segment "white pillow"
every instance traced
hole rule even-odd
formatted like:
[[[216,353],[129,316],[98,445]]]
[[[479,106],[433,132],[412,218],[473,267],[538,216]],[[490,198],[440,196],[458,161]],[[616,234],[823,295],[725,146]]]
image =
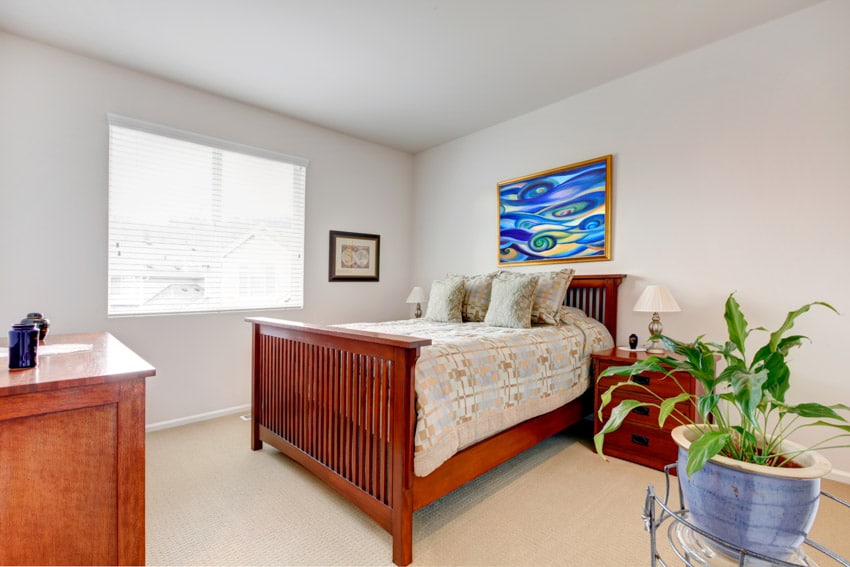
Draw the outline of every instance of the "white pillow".
[[[513,274],[507,277],[501,274],[493,280],[490,302],[484,321],[486,325],[516,328],[529,328],[531,324],[531,313],[538,279],[536,275],[529,275]]]
[[[437,322],[462,322],[462,307],[465,291],[464,278],[455,276],[450,276],[443,280],[435,280],[431,287],[425,319]]]
[[[538,277],[538,282],[533,304],[531,318],[532,323],[543,323],[555,325],[559,324],[558,315],[558,309],[563,303],[570,283],[575,272],[571,267],[555,271],[541,272],[529,274],[524,274],[513,272],[500,272],[500,276],[513,277],[528,275],[534,275]]]

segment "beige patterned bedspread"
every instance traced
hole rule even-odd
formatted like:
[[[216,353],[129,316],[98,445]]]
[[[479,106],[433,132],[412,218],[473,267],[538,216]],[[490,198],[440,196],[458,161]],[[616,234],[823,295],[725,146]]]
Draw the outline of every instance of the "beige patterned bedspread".
[[[530,329],[512,329],[488,326],[482,323],[437,323],[421,319],[376,323],[346,324],[341,327],[432,339],[432,345],[421,349],[415,372],[417,421],[415,434],[414,471],[417,476],[427,475],[460,450],[518,423],[554,409],[578,397],[589,387],[589,353],[613,347],[614,342],[604,325],[590,318],[565,316],[571,322],[560,325],[536,325]]]

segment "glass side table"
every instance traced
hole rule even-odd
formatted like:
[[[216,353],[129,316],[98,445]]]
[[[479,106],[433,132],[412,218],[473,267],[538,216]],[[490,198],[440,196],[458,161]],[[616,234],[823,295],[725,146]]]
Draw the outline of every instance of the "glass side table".
[[[677,467],[674,463],[664,467],[666,483],[663,499],[656,495],[652,484],[648,485],[644,510],[642,516],[646,530],[650,532],[651,558],[651,567],[668,567],[668,563],[661,557],[658,548],[658,532],[666,527],[667,539],[673,552],[682,563],[689,567],[766,567],[770,566],[807,567],[818,567],[813,559],[807,556],[805,550],[806,546],[816,550],[833,560],[839,565],[850,567],[849,561],[820,544],[807,538],[793,556],[780,559],[768,557],[750,550],[737,547],[700,529],[688,521],[688,512],[682,505],[683,499],[677,476],[676,483],[679,493],[680,508],[675,511],[669,504],[671,485],[671,471]],[[835,501],[850,511],[850,503],[822,491],[820,496]]]

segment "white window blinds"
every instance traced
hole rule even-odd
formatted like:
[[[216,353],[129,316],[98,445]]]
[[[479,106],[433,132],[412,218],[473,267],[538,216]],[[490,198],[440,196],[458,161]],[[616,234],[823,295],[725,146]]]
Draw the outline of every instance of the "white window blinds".
[[[308,161],[109,114],[108,312],[111,316],[303,307],[304,202],[307,162]]]

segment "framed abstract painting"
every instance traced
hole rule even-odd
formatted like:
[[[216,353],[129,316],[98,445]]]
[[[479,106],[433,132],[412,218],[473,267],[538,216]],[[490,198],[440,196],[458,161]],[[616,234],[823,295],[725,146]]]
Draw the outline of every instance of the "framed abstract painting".
[[[331,230],[329,241],[329,281],[379,281],[380,242],[380,235],[335,231]]]
[[[611,201],[612,155],[597,158],[498,183],[499,237],[498,265],[517,265],[559,262],[598,261],[611,259]]]

